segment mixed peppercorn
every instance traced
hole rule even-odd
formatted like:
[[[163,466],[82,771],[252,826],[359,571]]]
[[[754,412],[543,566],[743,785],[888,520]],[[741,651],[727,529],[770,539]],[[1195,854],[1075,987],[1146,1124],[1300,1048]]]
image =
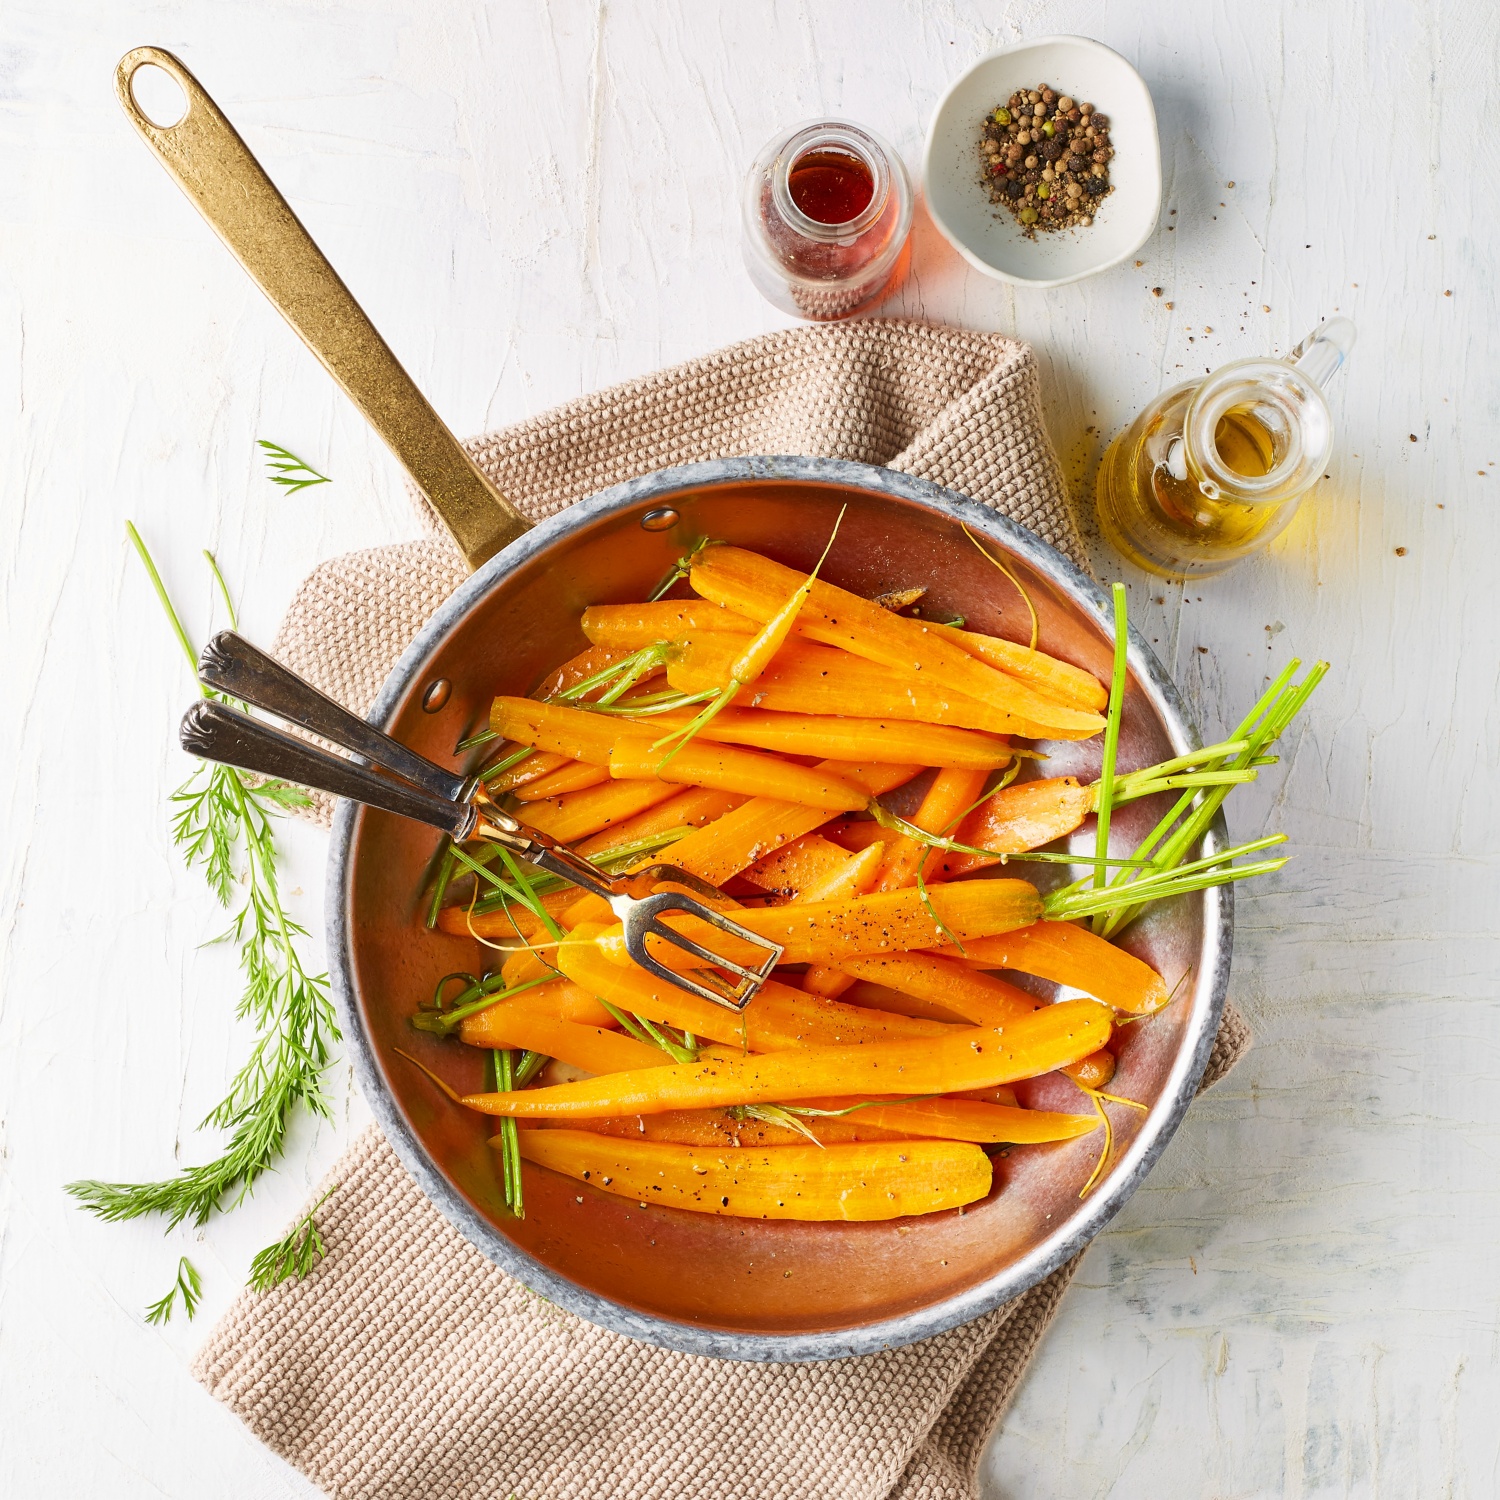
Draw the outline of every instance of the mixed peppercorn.
[[[1110,142],[1108,118],[1088,103],[1080,103],[1044,84],[1029,91],[1016,91],[1006,103],[985,116],[979,149],[983,167],[983,181],[993,202],[1005,205],[1016,218],[1029,238],[1038,231],[1090,225],[1100,200],[1110,192],[1109,162],[1114,153]]]

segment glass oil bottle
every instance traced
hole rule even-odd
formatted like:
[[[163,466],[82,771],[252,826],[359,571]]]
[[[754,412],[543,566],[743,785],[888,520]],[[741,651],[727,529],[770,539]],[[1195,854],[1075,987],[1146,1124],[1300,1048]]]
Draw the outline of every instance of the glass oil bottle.
[[[1098,515],[1105,538],[1130,561],[1160,576],[1178,579],[1219,573],[1268,543],[1288,525],[1302,496],[1322,476],[1332,448],[1333,426],[1322,388],[1343,364],[1355,340],[1355,328],[1347,318],[1337,318],[1319,325],[1286,359],[1260,358],[1232,362],[1203,379],[1166,390],[1112,441],[1101,463],[1096,490]]]

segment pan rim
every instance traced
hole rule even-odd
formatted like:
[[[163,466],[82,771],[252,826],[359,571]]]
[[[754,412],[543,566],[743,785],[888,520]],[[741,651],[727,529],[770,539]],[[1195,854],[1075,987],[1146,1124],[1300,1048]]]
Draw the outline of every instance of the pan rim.
[[[623,1306],[566,1278],[515,1245],[471,1205],[443,1173],[398,1106],[380,1070],[353,983],[352,927],[349,916],[354,835],[361,809],[341,801],[333,820],[326,893],[328,969],[356,1081],[384,1136],[426,1197],[481,1254],[549,1301],[611,1332],[677,1352],[759,1362],[798,1362],[848,1357],[901,1347],[971,1321],[1028,1291],[1084,1249],[1125,1205],[1159,1159],[1186,1114],[1212,1052],[1228,989],[1233,925],[1232,886],[1204,891],[1204,955],[1193,988],[1191,1017],[1157,1105],[1102,1190],[1023,1256],[974,1287],[891,1319],[805,1333],[765,1333],[699,1326]],[[372,725],[386,727],[434,650],[501,578],[585,522],[672,493],[756,480],[784,480],[836,485],[895,497],[971,525],[1021,556],[1092,614],[1107,637],[1112,631],[1112,607],[1107,593],[1060,552],[1017,523],[972,499],[909,474],[846,460],[797,456],[756,456],[698,463],[660,470],[605,489],[541,521],[465,580],[425,624],[394,666],[368,716]],[[1171,678],[1145,638],[1131,626],[1128,653],[1130,669],[1148,693],[1178,751],[1201,745]],[[1227,844],[1221,815],[1205,840],[1210,852]]]

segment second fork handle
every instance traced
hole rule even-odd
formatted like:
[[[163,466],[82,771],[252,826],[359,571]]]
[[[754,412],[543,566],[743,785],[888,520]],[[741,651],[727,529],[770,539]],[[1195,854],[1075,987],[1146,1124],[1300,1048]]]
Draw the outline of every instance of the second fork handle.
[[[325,792],[437,827],[458,842],[468,838],[479,815],[473,803],[455,803],[347,760],[218,702],[203,699],[186,711],[178,735],[184,749],[202,758]]]
[[[126,114],[172,176],[273,304],[349,395],[433,505],[473,571],[531,526],[481,471],[427,401],[236,131],[193,75],[173,54],[149,45],[128,52],[116,68],[116,91]],[[147,64],[162,69],[178,83],[187,99],[186,113],[175,124],[159,125],[146,115],[134,97],[130,81]]]
[[[205,685],[314,733],[447,800],[458,801],[468,787],[465,778],[430,761],[369,724],[235,632],[223,630],[203,650],[198,665],[199,678]]]

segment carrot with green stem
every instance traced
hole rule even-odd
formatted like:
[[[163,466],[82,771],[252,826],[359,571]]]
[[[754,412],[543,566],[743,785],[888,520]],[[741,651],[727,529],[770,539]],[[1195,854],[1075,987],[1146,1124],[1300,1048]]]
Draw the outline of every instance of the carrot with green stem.
[[[938,767],[992,770],[1004,768],[1018,758],[1005,738],[947,725],[920,724],[911,720],[731,708],[697,728],[698,739],[748,746],[789,755],[806,755],[834,759],[858,759],[875,743],[889,759],[914,761]],[[686,727],[686,716],[673,711],[652,717],[655,722]],[[630,709],[636,700],[626,700],[619,706]]]
[[[1088,716],[1082,727],[1060,729],[1007,708],[956,691],[911,667],[904,669],[886,666],[835,647],[795,638],[787,643],[748,692],[746,705],[771,711],[878,719],[890,718],[1028,738],[1085,739],[1097,732],[1098,716]],[[666,668],[668,684],[683,695],[682,705],[693,695],[717,692],[736,655],[735,638],[717,632],[679,640]],[[667,704],[664,711],[674,711],[680,705]]]
[[[1104,727],[1098,715],[1062,706],[994,668],[929,629],[923,622],[894,615],[873,601],[814,579],[794,625],[799,635],[844,650],[885,667],[909,672],[1054,731],[1075,731],[1089,736]],[[797,572],[742,548],[720,545],[704,549],[692,562],[690,579],[695,592],[753,618],[768,620],[789,591],[805,581]]]
[[[664,753],[641,736],[621,735],[609,755],[609,774],[618,780],[651,780],[680,785],[692,785],[795,803],[831,813],[861,810],[869,802],[868,793],[823,768],[805,766],[762,752],[724,744],[690,744],[683,740]]]
[[[757,681],[792,632],[836,537],[846,510],[846,505],[840,511],[828,541],[811,573],[795,587],[731,664],[727,681],[717,696],[686,725],[672,731],[652,744],[653,751],[669,744],[674,746],[668,757],[675,754],[737,697],[739,693]]]
[[[1114,889],[1139,887],[1143,901],[1112,906],[1102,936],[1111,936],[1133,920],[1151,897],[1142,884],[1182,866],[1183,856],[1196,845],[1207,831],[1230,789],[1226,784],[1203,792],[1185,791],[1136,852],[1150,861],[1150,867],[1131,878],[1117,878]],[[1231,741],[1245,741],[1245,748],[1228,761],[1227,770],[1248,770],[1256,766],[1300,711],[1327,672],[1330,664],[1320,661],[1311,668],[1300,684],[1292,685],[1300,661],[1294,658],[1273,682],[1231,737]]]
[[[1098,1050],[1113,1032],[1112,1012],[1094,1001],[1072,1000],[1048,1006],[1002,1030],[955,1027],[948,1036],[848,1047],[815,1047],[638,1070],[514,1093],[482,1093],[463,1096],[462,1103],[483,1113],[521,1118],[584,1119],[596,1116],[658,1113],[675,1109],[879,1094],[925,1095],[988,1087],[1046,1073]]]

